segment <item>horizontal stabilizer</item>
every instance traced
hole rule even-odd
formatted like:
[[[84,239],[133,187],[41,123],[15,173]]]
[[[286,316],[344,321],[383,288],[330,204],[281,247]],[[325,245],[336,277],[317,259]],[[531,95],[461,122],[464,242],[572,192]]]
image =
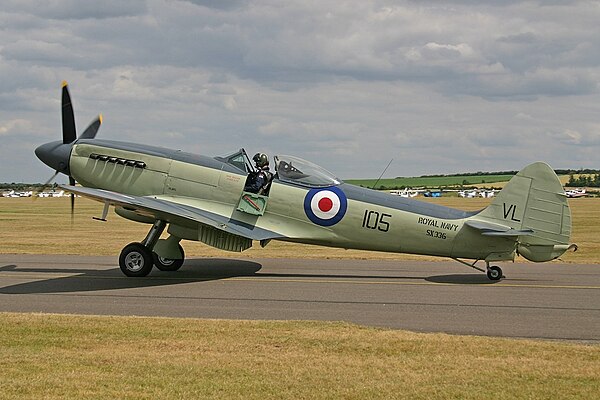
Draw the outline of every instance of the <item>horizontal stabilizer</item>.
[[[535,232],[530,229],[513,229],[507,226],[476,220],[469,220],[465,222],[465,226],[466,225],[481,232],[482,235],[487,236],[511,237],[531,235]]]

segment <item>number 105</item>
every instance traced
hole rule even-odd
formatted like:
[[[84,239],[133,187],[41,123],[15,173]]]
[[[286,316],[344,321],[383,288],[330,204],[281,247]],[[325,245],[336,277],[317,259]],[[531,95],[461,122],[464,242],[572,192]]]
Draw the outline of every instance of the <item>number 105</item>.
[[[362,223],[363,228],[373,229],[377,229],[383,232],[388,232],[390,225],[386,218],[391,218],[392,215],[384,213],[380,213],[376,211],[369,210],[365,210]]]

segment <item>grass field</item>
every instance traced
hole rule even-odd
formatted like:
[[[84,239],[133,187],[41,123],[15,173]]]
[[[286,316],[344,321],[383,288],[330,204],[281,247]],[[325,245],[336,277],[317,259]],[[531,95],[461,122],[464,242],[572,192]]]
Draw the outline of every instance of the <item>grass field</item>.
[[[0,198],[0,253],[33,254],[55,254],[112,255],[116,257],[127,243],[143,240],[148,230],[148,225],[131,222],[110,212],[108,222],[92,221],[91,216],[100,216],[103,204],[81,198],[77,199],[76,214],[72,225],[70,218],[69,198],[51,198],[34,200],[23,198]],[[215,249],[198,242],[184,241],[183,245],[188,257],[197,257],[276,258],[280,257],[305,258],[335,258],[404,260],[408,259],[435,260],[436,258],[410,255],[338,249],[272,241],[264,250],[257,245],[243,253],[231,253]],[[567,253],[562,257],[565,262],[578,263],[600,263],[600,243],[597,239],[600,235],[600,198],[582,198],[570,200],[573,218],[573,230],[572,241],[580,245],[580,250],[574,253]],[[466,210],[480,210],[490,203],[487,199],[439,198],[422,200]]]
[[[403,331],[361,327],[343,323],[240,321],[223,321],[184,319],[72,316],[0,313],[0,398],[36,399],[83,398],[106,399],[180,399],[184,398],[287,399],[482,399],[528,398],[533,399],[593,399],[600,393],[600,347],[580,344],[412,333]]]

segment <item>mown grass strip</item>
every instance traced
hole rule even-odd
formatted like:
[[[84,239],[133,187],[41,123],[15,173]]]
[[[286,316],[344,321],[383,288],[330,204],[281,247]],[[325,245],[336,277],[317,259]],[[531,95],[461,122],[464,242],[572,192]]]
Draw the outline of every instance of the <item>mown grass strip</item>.
[[[403,331],[369,328],[343,323],[303,322],[227,321],[188,319],[51,315],[1,313],[0,321],[0,398],[122,398],[233,398],[256,399],[279,398],[310,399],[421,398],[425,399],[538,398],[594,398],[600,391],[600,346],[569,343],[412,333]]]

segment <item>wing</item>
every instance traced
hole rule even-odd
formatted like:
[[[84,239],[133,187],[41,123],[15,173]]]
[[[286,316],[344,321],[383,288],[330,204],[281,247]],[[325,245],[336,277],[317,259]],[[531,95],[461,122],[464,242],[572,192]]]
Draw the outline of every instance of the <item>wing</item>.
[[[272,239],[284,238],[285,236],[244,222],[196,207],[152,196],[133,196],[105,190],[67,185],[58,185],[65,190],[86,197],[115,206],[119,206],[143,216],[148,216],[158,220],[176,223],[182,219],[210,226],[231,234],[258,241]],[[230,213],[234,211],[233,206]]]

